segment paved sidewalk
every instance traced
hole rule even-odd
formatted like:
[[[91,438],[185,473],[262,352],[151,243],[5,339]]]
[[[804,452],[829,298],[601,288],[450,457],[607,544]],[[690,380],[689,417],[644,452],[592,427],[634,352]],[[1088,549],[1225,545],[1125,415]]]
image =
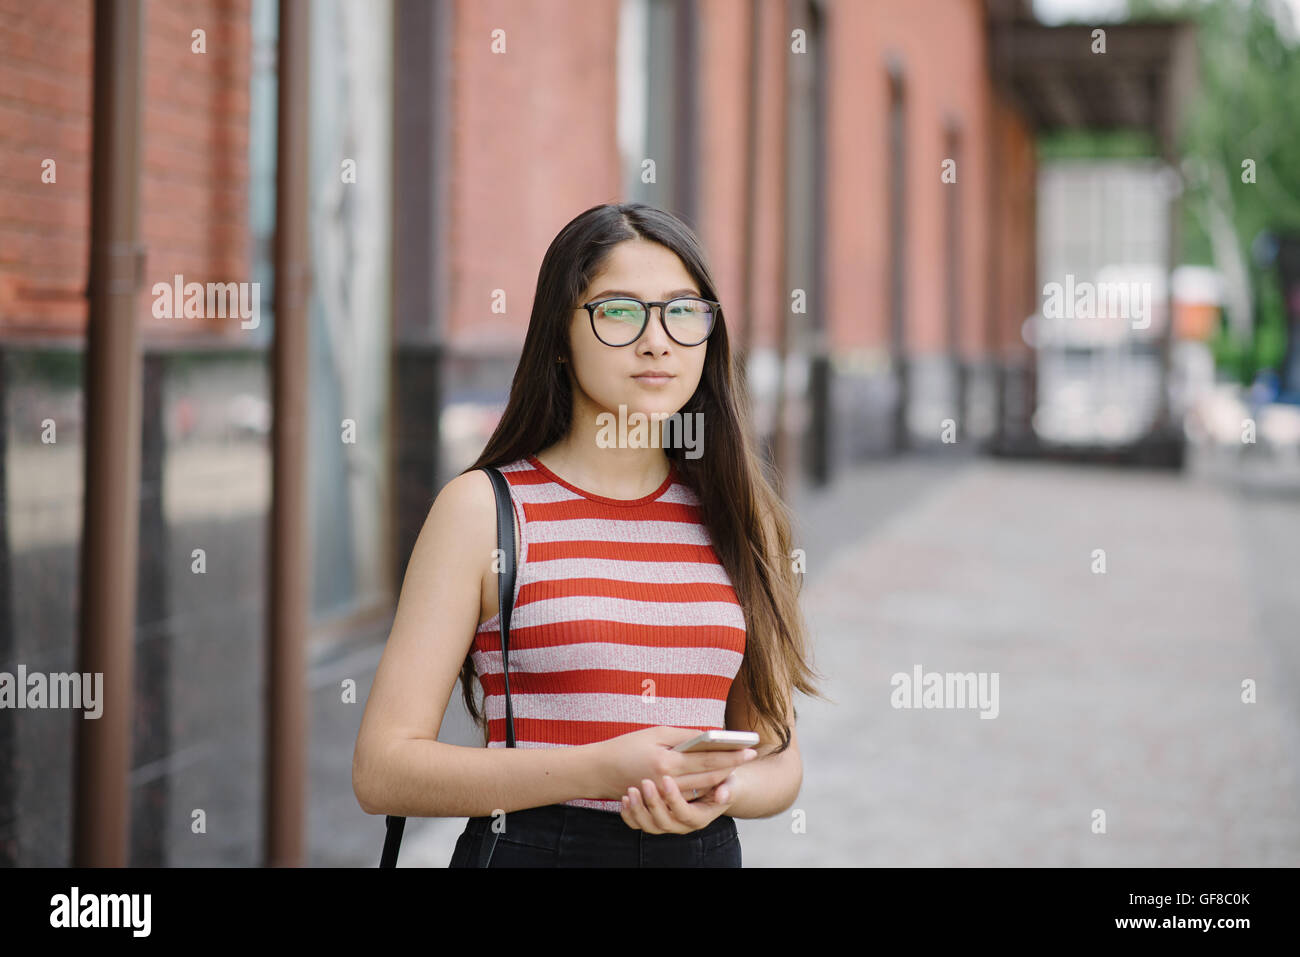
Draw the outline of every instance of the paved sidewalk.
[[[1284,642],[1258,635],[1241,510],[1231,493],[1169,474],[975,459],[949,484],[833,558],[833,567],[806,587],[804,604],[818,642],[817,664],[837,705],[808,700],[799,709],[806,779],[795,808],[806,814],[807,833],[791,833],[790,815],[740,823],[746,866],[931,865],[1295,866],[1300,863],[1300,753],[1294,709],[1298,688],[1278,650],[1296,642],[1295,597]],[[924,671],[999,672],[1000,714],[989,721],[973,710],[906,710],[890,707],[891,674]],[[1289,522],[1289,542],[1300,542],[1300,517],[1289,502],[1273,518]],[[1243,678],[1256,679],[1260,701],[1248,706],[1239,699]],[[1106,549],[1107,574],[1092,574],[1092,551]],[[1092,833],[1093,809],[1105,811],[1106,834]]]
[[[844,476],[831,492],[796,491],[797,544],[808,552],[803,600],[830,702],[798,700],[805,783],[793,809],[804,814],[807,833],[792,833],[791,814],[739,822],[745,866],[1005,865],[1236,866],[1300,865],[1300,662],[1296,639],[1300,608],[1300,507],[1294,499],[1246,500],[1230,489],[1166,473],[981,459],[918,456],[866,465]],[[339,674],[356,677],[360,696],[368,690],[380,649],[374,646],[318,672],[313,751],[312,864],[375,865],[383,839],[383,820],[362,814],[350,796],[350,762],[361,706],[336,707]],[[998,673],[999,716],[989,721],[973,710],[891,708],[891,675],[920,665],[925,671]],[[409,820],[401,865],[445,866],[465,819]],[[441,740],[471,742],[459,709],[450,708]],[[1258,704],[1241,703],[1241,681],[1256,679]],[[1093,549],[1105,549],[1107,574],[1092,573]],[[1105,812],[1106,834],[1091,831],[1097,809]]]

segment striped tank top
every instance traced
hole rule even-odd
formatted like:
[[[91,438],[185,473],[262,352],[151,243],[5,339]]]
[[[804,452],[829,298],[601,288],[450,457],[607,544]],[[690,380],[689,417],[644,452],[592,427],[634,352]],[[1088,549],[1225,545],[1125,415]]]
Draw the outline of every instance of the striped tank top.
[[[577,747],[653,726],[724,730],[726,701],[744,654],[747,626],[730,579],[714,552],[694,493],[671,462],[669,475],[657,490],[637,500],[619,500],[596,495],[569,484],[531,455],[500,468],[509,486],[521,539],[510,631],[510,690],[517,748]],[[471,656],[483,688],[490,747],[506,746],[505,700],[498,613],[478,626]],[[621,812],[620,800],[576,798],[565,804]]]

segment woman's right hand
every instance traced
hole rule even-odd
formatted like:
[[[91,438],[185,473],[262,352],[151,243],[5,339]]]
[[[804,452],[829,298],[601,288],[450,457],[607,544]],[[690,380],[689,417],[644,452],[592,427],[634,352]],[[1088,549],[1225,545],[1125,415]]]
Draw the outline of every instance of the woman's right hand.
[[[677,752],[674,747],[699,735],[699,730],[666,726],[656,726],[618,736],[589,746],[596,755],[597,775],[600,793],[588,796],[594,799],[620,800],[631,786],[639,787],[646,777],[660,785],[664,775],[673,777],[680,790],[687,794],[696,789],[702,794],[723,781],[739,766],[758,756],[756,750]]]

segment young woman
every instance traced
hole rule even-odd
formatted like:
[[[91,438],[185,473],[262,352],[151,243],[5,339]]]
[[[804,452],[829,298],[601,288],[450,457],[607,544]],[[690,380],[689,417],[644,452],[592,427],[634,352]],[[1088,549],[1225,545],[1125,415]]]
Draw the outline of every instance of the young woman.
[[[479,460],[440,491],[414,546],[391,632],[368,699],[354,755],[353,789],[366,812],[411,816],[469,816],[450,866],[481,866],[485,838],[499,832],[487,866],[741,866],[735,817],[770,817],[792,806],[802,781],[793,692],[817,695],[797,593],[788,511],[768,484],[751,444],[743,386],[733,372],[726,323],[699,241],[682,221],[654,207],[632,203],[590,208],[564,227],[544,256],[522,354],[502,418]],[[500,643],[494,492],[483,465],[501,468],[515,509],[517,570],[510,630],[509,677],[516,746],[508,750]],[[467,709],[483,729],[486,748],[457,747],[435,740],[458,672]],[[679,753],[672,748],[706,729],[757,731],[759,746],[746,751]],[[685,429],[659,425],[675,412]],[[483,713],[475,701],[475,679],[484,689]]]

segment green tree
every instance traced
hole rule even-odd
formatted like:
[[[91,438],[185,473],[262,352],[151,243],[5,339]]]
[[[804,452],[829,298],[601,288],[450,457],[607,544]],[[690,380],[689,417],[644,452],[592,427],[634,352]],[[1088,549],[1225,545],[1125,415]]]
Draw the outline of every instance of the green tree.
[[[1295,104],[1300,94],[1300,49],[1296,48],[1297,27],[1286,4],[1273,0],[1191,0],[1178,4],[1129,0],[1130,17],[1145,20],[1169,17],[1196,21],[1199,59],[1198,91],[1179,134],[1185,182],[1184,211],[1189,227],[1205,234],[1214,264],[1225,278],[1225,300],[1229,321],[1212,342],[1219,365],[1247,383],[1258,369],[1280,366],[1285,345],[1285,320],[1275,269],[1254,264],[1248,252],[1260,232],[1300,232],[1300,123],[1295,122]]]

